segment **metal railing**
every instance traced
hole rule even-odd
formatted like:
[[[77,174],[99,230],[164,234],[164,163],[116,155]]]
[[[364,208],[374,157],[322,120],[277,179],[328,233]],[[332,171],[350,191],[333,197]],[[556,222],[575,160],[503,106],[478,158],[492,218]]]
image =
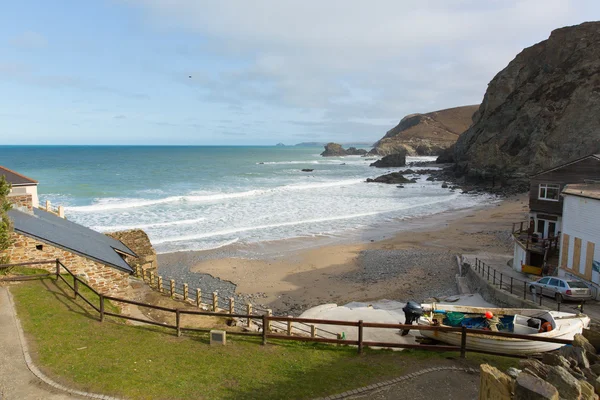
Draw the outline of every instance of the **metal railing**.
[[[561,306],[564,304],[561,297],[556,300],[544,299],[540,289],[530,285],[530,281],[521,280],[510,275],[504,274],[477,258],[475,258],[475,263],[471,268],[477,273],[487,280],[494,287],[512,294],[523,298],[523,300],[527,300],[529,294],[531,301],[547,308],[556,308],[557,312],[561,310]],[[585,301],[581,300],[573,309],[578,311],[583,312]]]

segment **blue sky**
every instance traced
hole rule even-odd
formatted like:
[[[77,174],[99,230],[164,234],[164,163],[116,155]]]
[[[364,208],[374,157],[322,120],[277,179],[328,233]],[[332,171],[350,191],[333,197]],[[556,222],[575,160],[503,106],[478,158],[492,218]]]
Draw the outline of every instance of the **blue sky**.
[[[349,142],[378,140],[405,115],[480,102],[489,81],[523,48],[547,38],[553,29],[600,18],[600,3],[595,1],[533,0],[528,1],[496,0],[415,1],[299,0],[214,1],[190,0],[32,1],[24,0],[3,3],[0,20],[0,144],[195,144],[199,145],[292,144],[305,141],[328,141]]]

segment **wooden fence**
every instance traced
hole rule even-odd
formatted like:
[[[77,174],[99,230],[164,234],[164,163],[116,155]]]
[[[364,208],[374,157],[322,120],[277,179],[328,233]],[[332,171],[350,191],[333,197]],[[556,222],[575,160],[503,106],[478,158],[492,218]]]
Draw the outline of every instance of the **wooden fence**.
[[[25,263],[0,265],[0,269],[15,266],[55,263],[55,273],[51,274],[36,275],[35,278],[44,278],[52,276],[66,284],[73,292],[74,299],[80,298],[99,314],[99,321],[104,322],[106,316],[134,321],[163,327],[175,330],[177,336],[181,336],[183,332],[210,332],[210,328],[197,328],[181,326],[181,315],[192,315],[237,318],[252,320],[258,320],[262,326],[262,332],[244,332],[227,330],[228,335],[258,336],[262,338],[262,344],[266,346],[268,339],[289,340],[357,346],[358,354],[362,353],[365,346],[392,348],[406,348],[433,351],[455,351],[460,353],[461,358],[465,357],[466,351],[494,354],[498,353],[466,349],[467,336],[472,334],[493,336],[563,344],[572,344],[571,340],[559,339],[492,331],[475,330],[464,327],[432,326],[397,324],[389,324],[360,321],[343,321],[274,316],[266,314],[258,315],[224,313],[165,307],[135,301],[102,294],[98,292],[82,279],[74,274],[58,260]],[[456,332],[461,334],[461,346],[443,345],[433,345],[368,341],[364,340],[364,328],[392,329],[397,330],[411,329],[444,332]],[[291,334],[293,324],[316,324],[333,325],[356,328],[358,333],[357,340],[351,340],[340,338],[335,338],[298,336]],[[112,301],[144,307],[174,314],[175,318],[175,326],[145,319],[114,313],[106,310],[106,301]],[[288,326],[286,335],[272,332],[271,326],[275,322],[284,323]],[[80,285],[84,286],[97,296],[99,300],[97,305],[80,292]],[[10,278],[11,281],[31,279],[30,276]],[[73,284],[63,275],[63,271],[72,278]],[[500,354],[505,356],[522,357],[517,355]]]

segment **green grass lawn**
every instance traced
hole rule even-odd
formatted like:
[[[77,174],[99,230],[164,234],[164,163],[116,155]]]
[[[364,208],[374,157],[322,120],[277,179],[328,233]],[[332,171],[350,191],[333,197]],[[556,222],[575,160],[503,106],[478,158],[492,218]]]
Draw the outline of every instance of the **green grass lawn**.
[[[281,341],[262,346],[259,338],[228,336],[228,346],[209,346],[207,335],[199,335],[176,337],[173,331],[151,326],[132,326],[110,319],[100,324],[96,313],[80,299],[74,301],[70,289],[62,282],[56,283],[51,278],[38,281],[25,282],[11,287],[23,327],[27,335],[36,364],[54,379],[69,386],[93,392],[135,399],[302,399],[330,395],[398,376],[408,371],[449,362],[446,357],[459,358],[456,353],[439,353],[420,351],[393,352],[368,350],[360,357],[354,348]],[[503,368],[517,364],[514,359],[468,354],[470,365],[476,365],[480,362],[489,362]]]

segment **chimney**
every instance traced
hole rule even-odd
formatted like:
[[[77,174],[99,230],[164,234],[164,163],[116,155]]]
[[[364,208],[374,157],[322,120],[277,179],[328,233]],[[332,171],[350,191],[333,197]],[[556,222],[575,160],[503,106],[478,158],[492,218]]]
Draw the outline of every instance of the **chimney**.
[[[13,206],[13,208],[18,210],[33,213],[32,194],[20,194],[18,195],[10,195],[7,197],[9,201]]]

